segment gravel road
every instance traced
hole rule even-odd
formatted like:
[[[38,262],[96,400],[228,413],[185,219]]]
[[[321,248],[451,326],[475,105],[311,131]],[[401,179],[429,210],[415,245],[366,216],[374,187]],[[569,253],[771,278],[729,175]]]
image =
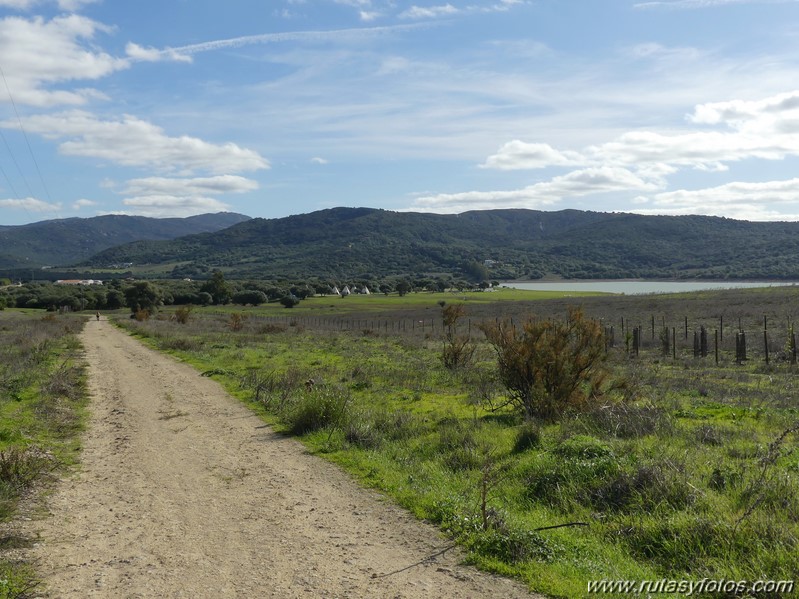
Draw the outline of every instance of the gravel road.
[[[83,440],[80,471],[61,480],[47,501],[47,515],[30,523],[41,539],[31,551],[47,584],[42,597],[174,598],[271,597],[429,598],[532,597],[521,585],[462,566],[456,550],[432,558],[449,544],[434,528],[417,521],[374,492],[362,488],[334,466],[308,454],[300,443],[275,433],[216,383],[185,364],[149,349],[105,320],[88,322],[82,334],[89,370],[91,419]]]

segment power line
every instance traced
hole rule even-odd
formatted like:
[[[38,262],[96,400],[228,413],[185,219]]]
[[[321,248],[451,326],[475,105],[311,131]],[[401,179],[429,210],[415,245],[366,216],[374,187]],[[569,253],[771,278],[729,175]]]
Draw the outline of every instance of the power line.
[[[48,201],[52,204],[52,199],[48,188],[43,177],[28,137],[22,122],[5,75],[1,65],[0,66],[0,76],[2,77],[4,84],[21,132],[24,138],[39,179]],[[33,192],[31,190],[31,196],[34,196]],[[31,188],[28,186],[29,192]],[[24,175],[22,180],[25,180]]]

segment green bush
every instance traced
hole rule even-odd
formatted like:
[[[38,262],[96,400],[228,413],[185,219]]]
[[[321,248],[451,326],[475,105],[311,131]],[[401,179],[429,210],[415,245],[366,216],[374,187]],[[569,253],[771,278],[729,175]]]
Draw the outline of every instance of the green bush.
[[[339,428],[345,424],[351,397],[346,390],[340,388],[324,386],[314,386],[303,393],[285,407],[281,416],[292,434],[299,435],[305,434],[330,427]]]
[[[605,366],[607,355],[603,331],[598,322],[585,317],[580,310],[571,310],[565,321],[529,319],[518,328],[511,322],[486,322],[480,327],[497,354],[499,375],[508,392],[510,402],[527,418],[556,419],[569,410],[584,411],[591,409],[597,402],[607,377]]]
[[[513,450],[514,453],[520,453],[532,449],[538,448],[541,443],[541,433],[539,425],[533,421],[527,421],[519,427],[515,438]]]

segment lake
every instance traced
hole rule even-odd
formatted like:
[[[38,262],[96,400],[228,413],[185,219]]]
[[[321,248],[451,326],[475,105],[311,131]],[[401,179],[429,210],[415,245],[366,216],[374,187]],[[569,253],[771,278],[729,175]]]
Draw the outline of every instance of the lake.
[[[534,281],[508,282],[502,285],[518,289],[548,291],[601,292],[631,295],[643,294],[676,293],[720,289],[750,288],[794,285],[798,282],[786,282],[764,281],[760,282],[716,281],[654,281],[610,280],[587,280],[581,281],[566,280],[562,281],[548,281],[544,282]]]

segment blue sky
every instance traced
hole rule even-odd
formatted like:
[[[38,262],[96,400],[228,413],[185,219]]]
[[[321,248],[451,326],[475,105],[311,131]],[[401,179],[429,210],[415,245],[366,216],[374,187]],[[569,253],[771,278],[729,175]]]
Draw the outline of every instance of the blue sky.
[[[488,208],[577,209],[664,214],[707,214],[754,220],[799,220],[799,2],[793,0],[492,0],[486,1],[322,0],[0,0],[0,225],[112,213],[166,217],[230,210],[269,219],[336,206],[367,206],[394,210],[449,213]]]

